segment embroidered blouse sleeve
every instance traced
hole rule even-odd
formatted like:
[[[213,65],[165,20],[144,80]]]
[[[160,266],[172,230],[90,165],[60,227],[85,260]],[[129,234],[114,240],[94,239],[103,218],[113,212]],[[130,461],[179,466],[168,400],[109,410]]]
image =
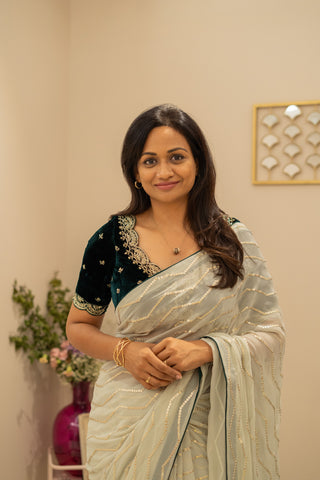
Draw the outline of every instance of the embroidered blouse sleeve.
[[[110,284],[114,267],[115,261],[114,232],[114,219],[112,219],[95,233],[90,239],[85,250],[73,301],[74,306],[81,310],[85,310],[92,315],[102,315],[106,310],[111,298],[111,289]]]

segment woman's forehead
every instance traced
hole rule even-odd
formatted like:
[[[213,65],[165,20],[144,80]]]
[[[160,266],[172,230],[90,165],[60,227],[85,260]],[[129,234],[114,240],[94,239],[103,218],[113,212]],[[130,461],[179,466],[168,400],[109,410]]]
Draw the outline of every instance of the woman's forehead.
[[[179,132],[171,127],[167,126],[159,126],[161,127],[156,127],[150,131],[143,148],[143,152],[147,151],[151,151],[155,154],[157,152],[153,150],[162,150],[166,149],[168,150],[172,149],[176,149],[180,147],[186,149],[190,152],[190,147],[185,137]]]

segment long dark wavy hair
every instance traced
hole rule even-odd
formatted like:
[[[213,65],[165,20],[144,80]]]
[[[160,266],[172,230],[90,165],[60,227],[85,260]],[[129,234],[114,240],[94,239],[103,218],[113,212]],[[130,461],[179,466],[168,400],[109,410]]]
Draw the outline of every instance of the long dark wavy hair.
[[[215,192],[216,174],[210,150],[202,131],[193,119],[185,112],[171,104],[163,104],[149,109],[138,116],[133,122],[129,128],[124,139],[121,157],[121,163],[124,175],[129,185],[132,197],[129,206],[117,215],[137,215],[147,210],[151,205],[149,197],[144,190],[135,188],[135,184],[138,160],[140,159],[147,138],[152,129],[162,126],[167,126],[174,129],[184,136],[190,147],[197,166],[197,177],[188,197],[186,220],[191,229],[200,248],[209,254],[214,264],[218,266],[218,274],[221,278],[215,288],[225,288],[234,286],[238,278],[243,278],[243,248],[237,237],[226,220],[224,213],[218,206],[215,199]]]

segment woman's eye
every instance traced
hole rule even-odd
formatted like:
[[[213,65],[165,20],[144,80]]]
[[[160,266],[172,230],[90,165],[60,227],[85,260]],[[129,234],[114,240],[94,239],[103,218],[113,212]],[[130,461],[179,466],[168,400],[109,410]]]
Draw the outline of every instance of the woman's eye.
[[[181,154],[174,154],[171,158],[173,161],[178,162],[183,160],[184,158],[185,157]]]
[[[156,164],[156,159],[154,158],[148,158],[144,160],[143,163],[144,165],[148,166],[152,166]]]

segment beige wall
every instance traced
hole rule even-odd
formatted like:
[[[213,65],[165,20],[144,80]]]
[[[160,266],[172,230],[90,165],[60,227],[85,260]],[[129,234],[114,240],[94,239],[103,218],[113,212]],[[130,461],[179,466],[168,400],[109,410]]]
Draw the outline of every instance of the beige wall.
[[[16,355],[12,346],[8,342],[8,334],[14,332],[19,320],[11,301],[11,292],[14,279],[26,284],[34,291],[39,302],[43,306],[48,281],[55,270],[62,270],[64,262],[66,231],[66,174],[68,31],[68,6],[66,2],[54,0],[0,0],[0,202],[1,234],[0,264],[1,320],[0,353],[1,375],[1,478],[16,480],[36,479],[43,480],[46,473],[45,448],[50,442],[52,422],[63,394],[53,373],[46,369],[31,368],[24,357]]]
[[[0,114],[1,190],[6,240],[3,262],[2,289],[5,310],[2,340],[2,365],[8,365],[5,378],[15,401],[5,403],[8,412],[7,429],[11,424],[10,449],[18,442],[22,457],[21,464],[9,478],[23,479],[38,478],[29,465],[32,447],[27,444],[29,438],[42,438],[44,446],[49,440],[43,420],[45,412],[30,380],[34,375],[14,353],[5,340],[16,319],[9,299],[12,279],[16,277],[25,282],[44,298],[44,286],[55,268],[61,270],[66,283],[74,287],[84,246],[91,233],[115,211],[123,207],[128,201],[128,193],[120,172],[119,159],[122,138],[129,123],[142,109],[163,102],[173,102],[192,114],[200,123],[215,151],[218,180],[217,194],[221,207],[244,222],[251,228],[262,247],[279,292],[288,332],[288,341],[284,372],[283,409],[281,456],[282,480],[314,480],[318,475],[317,463],[319,419],[319,361],[316,354],[319,325],[316,306],[319,264],[319,186],[252,186],[250,181],[251,163],[251,116],[253,103],[319,100],[319,46],[318,24],[320,4],[312,0],[231,1],[217,0],[144,0],[128,1],[94,0],[46,1],[26,0],[6,2],[0,0],[0,5],[10,20],[0,32],[0,49],[5,51],[4,68],[0,70],[0,97],[6,107]],[[57,407],[54,399],[49,404],[50,414]],[[37,378],[38,395],[40,382]]]

